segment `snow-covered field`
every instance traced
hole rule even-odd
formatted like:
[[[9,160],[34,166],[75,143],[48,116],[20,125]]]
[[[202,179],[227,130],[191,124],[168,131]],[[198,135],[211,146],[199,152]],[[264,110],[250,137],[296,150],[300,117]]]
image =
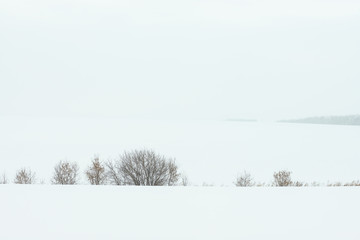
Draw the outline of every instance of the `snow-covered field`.
[[[25,185],[0,185],[0,239],[9,240],[88,239],[155,239],[188,239],[205,240],[232,239],[261,240],[265,239],[290,240],[336,240],[340,239],[353,240],[360,239],[358,223],[360,212],[360,188],[353,187],[331,188],[314,187],[306,188],[235,188],[232,183],[237,173],[245,169],[253,174],[256,180],[270,182],[273,171],[284,169],[293,170],[293,180],[312,181],[348,181],[360,178],[360,128],[348,126],[312,125],[258,122],[254,123],[200,120],[187,121],[143,120],[107,118],[20,118],[0,117],[0,172],[5,171],[11,181],[16,170],[21,167],[29,167],[36,172],[39,180],[43,179],[48,183],[56,162],[63,159],[77,161],[84,170],[94,154],[99,154],[102,160],[114,158],[124,151],[136,148],[152,148],[165,155],[175,157],[182,170],[186,172],[193,185],[214,184],[218,187],[142,187]]]
[[[127,239],[166,240],[173,239],[202,240],[237,239],[258,240],[270,239],[283,240],[343,240],[360,240],[359,215],[360,188],[346,187],[338,188],[265,188],[207,187],[129,187],[107,186],[62,186],[40,185],[0,185],[0,240],[65,240],[96,240]]]
[[[125,150],[131,150],[137,148],[151,148],[164,155],[175,158],[183,171],[187,174],[190,181],[195,185],[210,184],[231,186],[238,172],[245,170],[250,171],[257,181],[270,182],[274,171],[284,169],[293,171],[294,180],[327,182],[328,181],[349,181],[360,178],[360,127],[354,126],[315,125],[264,122],[252,123],[209,120],[145,120],[110,118],[45,118],[23,117],[0,117],[0,173],[5,171],[11,181],[17,169],[23,167],[29,167],[36,172],[39,180],[43,179],[48,183],[53,171],[54,165],[60,160],[66,160],[79,162],[82,173],[94,155],[98,154],[102,160],[114,159]],[[81,180],[85,183],[84,176]]]

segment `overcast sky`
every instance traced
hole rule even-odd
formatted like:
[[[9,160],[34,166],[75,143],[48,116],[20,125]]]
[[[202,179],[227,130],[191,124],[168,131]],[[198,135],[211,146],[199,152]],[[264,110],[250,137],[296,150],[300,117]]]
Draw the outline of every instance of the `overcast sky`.
[[[277,119],[321,115],[346,114],[359,114],[360,98],[360,1],[338,0],[265,1],[222,0],[215,1],[190,0],[173,1],[165,0],[123,0],[119,1],[99,0],[71,0],[35,1],[1,0],[0,8],[0,115],[63,116],[75,116],[155,118],[203,118],[216,119],[239,118]]]

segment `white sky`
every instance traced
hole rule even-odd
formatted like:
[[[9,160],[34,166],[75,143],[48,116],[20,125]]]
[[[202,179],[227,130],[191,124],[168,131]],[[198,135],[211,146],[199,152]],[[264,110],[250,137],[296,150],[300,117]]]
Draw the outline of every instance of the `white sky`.
[[[103,0],[36,1],[1,0],[0,5],[0,115],[63,116],[88,116],[105,117],[110,116],[148,118],[208,118],[212,119],[243,118],[278,119],[319,115],[360,113],[358,106],[360,99],[360,1],[321,1],[317,0],[285,1],[185,0],[178,1],[142,0],[115,1]]]

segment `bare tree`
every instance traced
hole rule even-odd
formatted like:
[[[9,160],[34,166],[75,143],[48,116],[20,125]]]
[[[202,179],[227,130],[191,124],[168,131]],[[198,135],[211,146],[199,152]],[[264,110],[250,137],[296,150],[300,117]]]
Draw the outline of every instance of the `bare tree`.
[[[60,161],[54,168],[54,175],[51,181],[53,185],[54,184],[67,185],[71,185],[78,184],[78,177],[79,167],[77,163],[72,163],[65,161]]]
[[[35,172],[33,172],[29,169],[21,168],[23,169],[18,170],[15,176],[14,183],[17,184],[32,184],[36,183],[36,176]]]
[[[166,185],[169,186],[178,185],[180,178],[180,174],[178,171],[178,167],[173,159],[156,154],[153,150],[136,150],[129,152],[125,152],[118,161],[110,161],[106,163],[107,171],[107,175],[112,183],[118,185],[135,185],[158,186],[162,186]]]
[[[90,165],[85,173],[88,180],[90,184],[95,185],[102,185],[106,183],[106,178],[107,178],[105,170],[105,166],[100,161],[98,157],[95,157],[92,161],[91,167]]]
[[[290,171],[282,170],[277,172],[274,172],[273,176],[274,178],[273,185],[276,186],[281,187],[288,186],[292,186],[293,183],[291,179],[291,173]]]
[[[0,177],[0,184],[7,184],[8,182],[8,181],[7,177],[5,173],[3,173]]]
[[[234,184],[238,187],[250,187],[255,186],[255,182],[253,180],[252,176],[248,173],[245,170],[242,174],[238,175]]]

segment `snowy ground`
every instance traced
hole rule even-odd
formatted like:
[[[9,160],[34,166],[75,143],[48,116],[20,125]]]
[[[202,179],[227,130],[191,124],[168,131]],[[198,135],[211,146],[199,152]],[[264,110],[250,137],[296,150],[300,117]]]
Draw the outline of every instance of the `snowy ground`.
[[[166,240],[170,239],[205,240],[232,239],[261,240],[265,239],[288,240],[339,240],[360,240],[360,231],[358,227],[360,188],[347,187],[337,188],[247,188],[225,187],[146,187],[26,185],[0,185],[0,240],[32,240],[125,239],[129,240],[142,239]],[[275,123],[257,123],[214,121],[192,121],[138,120],[110,118],[20,118],[0,117],[0,173],[5,171],[11,181],[16,170],[21,167],[30,167],[37,172],[38,178],[49,182],[54,164],[63,159],[78,162],[83,171],[93,155],[98,153],[103,160],[116,157],[125,150],[137,148],[152,148],[165,155],[175,157],[193,184],[201,185],[204,181],[209,184],[231,186],[237,173],[245,169],[251,172],[258,181],[271,181],[273,171],[285,168],[294,172],[293,178],[305,181],[348,181],[359,178],[360,143],[360,128],[349,126],[333,126]]]
[[[0,240],[65,240],[76,240],[80,239],[95,240],[127,239],[166,240],[170,239],[205,240],[233,239],[262,240],[317,240],[321,239],[332,240],[360,240],[359,215],[360,188],[345,187],[341,188],[247,188],[225,187],[135,187],[95,186],[5,185],[0,185]]]
[[[114,159],[125,150],[131,150],[137,148],[151,148],[162,154],[171,157],[175,157],[182,170],[184,170],[193,184],[200,185],[204,183],[230,186],[239,172],[246,170],[252,173],[257,181],[270,182],[274,171],[282,169],[292,170],[294,180],[327,182],[328,181],[349,181],[360,178],[360,127],[350,126],[315,125],[262,122],[255,123],[201,120],[145,120],[110,118],[63,118],[7,117],[0,117],[0,173],[5,171],[11,181],[17,169],[23,167],[29,167],[36,172],[39,180],[43,179],[48,183],[53,171],[54,166],[60,159],[79,162],[82,173],[94,155],[99,154],[102,160]],[[86,182],[83,176],[82,181]]]

